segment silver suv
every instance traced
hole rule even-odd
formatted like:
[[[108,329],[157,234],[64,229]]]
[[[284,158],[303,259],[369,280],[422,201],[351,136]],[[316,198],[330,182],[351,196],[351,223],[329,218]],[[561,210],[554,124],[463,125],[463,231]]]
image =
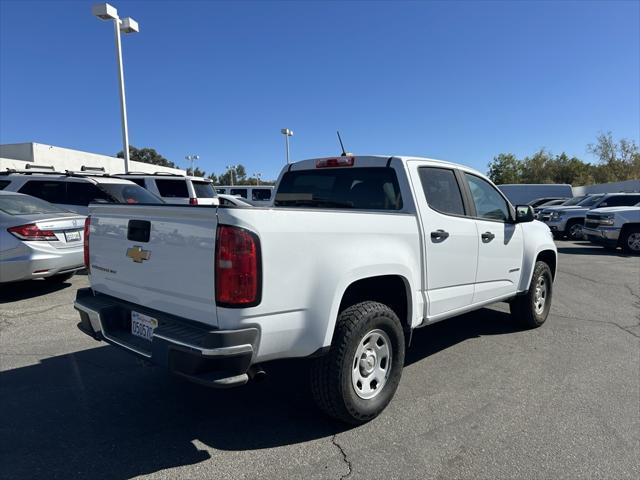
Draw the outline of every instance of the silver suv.
[[[36,197],[82,215],[88,215],[88,204],[93,203],[141,203],[152,204],[163,203],[161,199],[132,182],[128,180],[111,176],[99,171],[61,172],[50,170],[8,170],[0,173],[0,190],[22,193]]]

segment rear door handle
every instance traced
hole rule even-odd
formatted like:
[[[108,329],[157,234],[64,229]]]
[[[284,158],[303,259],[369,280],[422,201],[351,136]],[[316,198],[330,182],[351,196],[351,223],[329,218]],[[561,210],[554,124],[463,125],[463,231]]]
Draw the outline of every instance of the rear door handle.
[[[490,242],[495,238],[495,234],[494,234],[491,232],[486,232],[481,234],[482,241],[485,243],[489,243]]]
[[[441,229],[439,229],[439,230],[431,232],[430,236],[433,240],[437,240],[442,241],[449,237],[449,233]]]

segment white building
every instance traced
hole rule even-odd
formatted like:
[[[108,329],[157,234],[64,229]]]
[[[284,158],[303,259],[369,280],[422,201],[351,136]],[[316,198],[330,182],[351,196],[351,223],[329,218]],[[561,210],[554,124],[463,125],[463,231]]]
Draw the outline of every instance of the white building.
[[[109,156],[64,148],[55,146],[37,143],[0,144],[0,172],[9,169],[25,170],[29,164],[33,169],[37,166],[51,166],[57,171],[79,171],[84,167],[102,167],[107,174],[124,173],[124,166],[123,159]],[[129,171],[150,173],[163,172],[184,175],[186,170],[164,167],[140,162],[130,161]]]

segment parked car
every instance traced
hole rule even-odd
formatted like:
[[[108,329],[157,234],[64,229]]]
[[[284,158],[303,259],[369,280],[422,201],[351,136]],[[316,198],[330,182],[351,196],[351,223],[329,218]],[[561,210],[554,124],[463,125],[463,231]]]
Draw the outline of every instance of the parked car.
[[[319,407],[328,414],[348,423],[361,423],[376,417],[392,399],[401,377],[405,353],[413,330],[500,301],[508,301],[515,321],[530,329],[544,324],[549,312],[557,263],[556,248],[548,227],[533,219],[533,211],[528,205],[514,207],[487,178],[472,169],[451,163],[412,157],[345,157],[304,160],[285,167],[277,184],[274,207],[268,210],[252,208],[195,209],[186,216],[183,206],[92,205],[85,229],[91,288],[79,289],[75,303],[81,319],[78,327],[86,334],[133,353],[192,381],[219,388],[240,385],[264,371],[263,363],[284,358],[313,358],[311,388]]]
[[[212,183],[212,179],[190,176],[183,176],[169,173],[157,172],[154,174],[131,172],[127,174],[118,174],[117,177],[129,180],[148,190],[157,196],[163,199],[165,203],[174,204],[205,205],[218,205],[217,195]]]
[[[118,178],[99,172],[64,172],[25,170],[26,171],[8,170],[0,173],[0,190],[22,193],[36,197],[63,208],[84,215],[88,214],[88,205],[93,202],[108,203],[164,203],[160,199],[134,183],[124,179]]]
[[[534,219],[538,219],[540,212],[546,208],[554,206],[564,205],[566,204],[568,200],[566,199],[556,199],[554,200],[550,200],[538,205],[538,206],[533,207],[533,204],[532,206],[534,210]]]
[[[541,197],[526,203],[529,205],[534,209],[538,207],[546,204],[553,201],[556,201],[561,203],[569,199],[571,197]]]
[[[610,207],[594,209],[587,213],[583,232],[586,238],[591,242],[615,249],[619,247],[628,253],[640,254],[640,202],[633,206],[621,207]]]
[[[234,206],[249,207],[253,207],[254,205],[250,203],[245,199],[241,197],[237,196],[222,194],[218,194],[217,197],[219,201],[219,206]]]
[[[543,198],[558,198],[562,197],[569,198],[573,197],[573,190],[571,185],[567,184],[502,184],[497,186],[513,204],[528,204],[532,201]]]
[[[77,271],[84,268],[83,253],[83,232],[85,217],[69,211],[40,199],[21,194],[0,191],[0,283],[41,278],[51,281],[60,282],[67,280]]]
[[[572,240],[576,240],[582,238],[582,231],[587,213],[591,210],[605,207],[624,206],[630,206],[636,204],[640,199],[640,193],[612,193],[608,194],[599,194],[589,196],[577,205],[570,207],[552,207],[545,209],[540,217],[549,227],[555,236],[561,238],[565,236]],[[544,215],[549,212],[548,216]]]
[[[228,194],[232,196],[238,196],[245,199],[255,206],[267,206],[273,204],[273,197],[274,187],[270,185],[260,186],[247,186],[244,185],[240,186],[216,186],[215,188],[218,194]]]

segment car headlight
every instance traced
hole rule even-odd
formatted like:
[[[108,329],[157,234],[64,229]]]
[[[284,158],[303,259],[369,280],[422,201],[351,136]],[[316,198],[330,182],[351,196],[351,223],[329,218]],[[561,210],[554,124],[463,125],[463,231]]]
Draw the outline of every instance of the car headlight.
[[[614,215],[605,215],[607,216],[602,216],[600,219],[600,223],[601,225],[610,226],[614,225]]]
[[[563,215],[563,212],[552,212],[550,217],[552,220],[556,220],[560,219]]]

